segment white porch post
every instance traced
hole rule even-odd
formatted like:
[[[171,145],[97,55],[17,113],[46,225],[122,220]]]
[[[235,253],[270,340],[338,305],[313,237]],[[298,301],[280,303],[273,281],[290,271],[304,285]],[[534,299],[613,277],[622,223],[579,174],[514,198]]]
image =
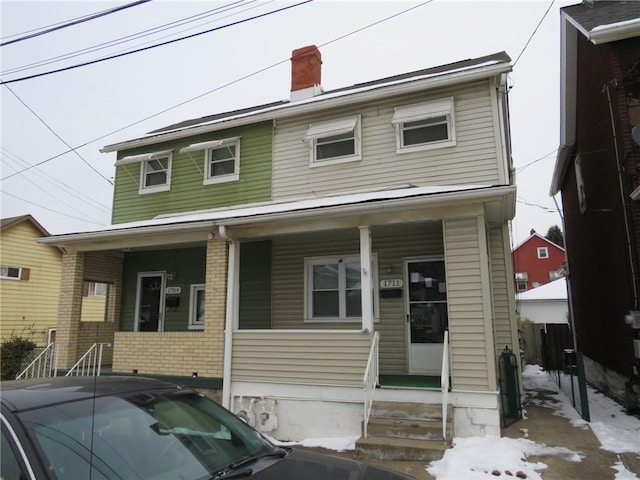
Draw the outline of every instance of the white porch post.
[[[361,291],[362,313],[362,330],[369,332],[373,332],[373,299],[372,295],[373,289],[373,277],[371,257],[371,243],[370,226],[359,226],[360,234],[360,253],[361,275]]]
[[[228,240],[228,247],[227,295],[226,308],[226,317],[224,339],[223,378],[222,401],[223,406],[229,409],[233,407],[231,404],[231,373],[233,330],[238,327],[239,295],[239,269],[240,255],[239,242],[236,240]]]

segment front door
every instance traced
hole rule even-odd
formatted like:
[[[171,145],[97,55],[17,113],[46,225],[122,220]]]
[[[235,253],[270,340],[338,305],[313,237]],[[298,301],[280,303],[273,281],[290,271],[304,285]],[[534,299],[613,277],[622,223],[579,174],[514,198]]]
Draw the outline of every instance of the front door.
[[[136,310],[135,331],[163,331],[165,292],[165,272],[146,272],[138,274]]]
[[[408,369],[410,374],[433,375],[441,375],[444,333],[448,328],[447,298],[444,260],[421,259],[406,261],[406,283],[407,341]]]

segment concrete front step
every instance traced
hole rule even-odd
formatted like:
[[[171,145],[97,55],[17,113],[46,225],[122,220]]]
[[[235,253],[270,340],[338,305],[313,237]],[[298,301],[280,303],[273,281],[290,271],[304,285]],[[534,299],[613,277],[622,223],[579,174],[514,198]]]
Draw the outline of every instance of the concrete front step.
[[[442,441],[442,420],[423,420],[392,418],[388,418],[370,417],[367,429],[368,436],[377,437],[407,438],[411,439],[432,440]],[[447,423],[447,438],[451,438],[451,424],[449,420]]]
[[[441,459],[445,452],[449,446],[449,442],[412,439],[408,439],[385,437],[362,437],[356,441],[356,458],[363,459],[393,460],[414,461],[431,461]]]
[[[406,420],[427,420],[442,421],[442,406],[438,404],[398,402],[381,402],[375,401],[372,405],[370,416],[380,418],[396,418]],[[451,413],[451,406],[449,406],[448,415],[450,419]]]

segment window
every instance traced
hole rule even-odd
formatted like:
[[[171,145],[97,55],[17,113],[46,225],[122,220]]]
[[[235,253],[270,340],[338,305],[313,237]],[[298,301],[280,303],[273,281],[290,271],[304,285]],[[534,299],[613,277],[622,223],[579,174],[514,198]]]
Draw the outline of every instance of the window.
[[[305,141],[309,142],[311,153],[311,166],[324,164],[322,165],[361,160],[360,116],[350,118],[311,124],[305,136]]]
[[[0,266],[0,278],[6,279],[21,280],[29,280],[29,275],[30,269],[26,268],[17,267],[9,266]]]
[[[14,445],[10,437],[11,435],[7,428],[7,432],[5,432],[4,424],[1,433],[1,450],[2,454],[0,457],[0,478],[8,480],[19,480],[31,478],[23,469],[18,454],[14,449]]]
[[[402,153],[427,149],[454,146],[456,142],[454,117],[453,96],[446,99],[401,107],[396,107],[392,122],[396,129],[396,143],[397,153]]]
[[[516,291],[518,292],[522,292],[527,290],[528,288],[528,274],[525,272],[520,272],[515,274],[516,282]]]
[[[565,277],[564,276],[561,268],[560,270],[556,271],[550,271],[549,274],[549,280],[552,281]]]
[[[204,329],[205,296],[205,284],[192,284],[190,290],[189,324],[189,329]]]
[[[548,251],[548,247],[538,247],[537,250],[537,255],[538,259],[547,259],[549,256]]]
[[[311,320],[332,321],[358,321],[362,318],[360,260],[358,256],[342,258],[306,259],[307,299],[307,318]],[[374,314],[375,315],[376,282],[374,277],[373,282]],[[375,260],[373,260],[372,270],[376,272]]]
[[[167,191],[170,187],[171,154],[160,156],[142,162],[141,171],[141,189],[140,193],[148,193],[160,191]]]
[[[96,282],[89,282],[89,287],[88,296],[106,296],[107,294],[108,284],[104,283]]]
[[[180,153],[186,153],[200,151],[204,150],[204,176],[203,185],[214,184],[239,180],[240,158],[240,137],[234,137],[223,139],[204,142],[193,144],[180,149]]]

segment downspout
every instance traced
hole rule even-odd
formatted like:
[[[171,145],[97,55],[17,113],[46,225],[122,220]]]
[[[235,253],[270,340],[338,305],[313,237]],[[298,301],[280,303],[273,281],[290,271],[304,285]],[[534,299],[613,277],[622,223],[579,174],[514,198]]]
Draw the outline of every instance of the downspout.
[[[218,226],[219,237],[227,241],[228,249],[227,295],[226,306],[226,313],[224,337],[223,374],[222,405],[228,409],[232,409],[231,400],[231,374],[234,324],[237,302],[237,296],[236,279],[238,268],[238,254],[237,241],[229,237],[224,226]]]
[[[624,184],[619,151],[617,140],[617,134],[615,125],[613,108],[611,98],[610,89],[612,81],[603,86],[603,90],[606,90],[609,107],[614,147],[619,184],[619,190],[622,204],[626,238],[629,257],[629,264],[632,283],[634,304],[634,310],[638,310],[638,290],[634,260],[630,229],[628,219],[628,205],[624,193]]]

